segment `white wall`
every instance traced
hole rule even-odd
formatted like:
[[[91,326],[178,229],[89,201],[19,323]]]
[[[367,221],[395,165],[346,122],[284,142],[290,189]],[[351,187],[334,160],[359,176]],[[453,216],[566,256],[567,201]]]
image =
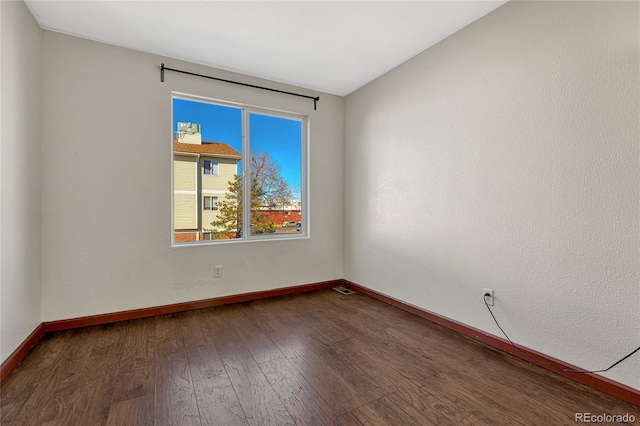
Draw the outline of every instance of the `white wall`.
[[[298,98],[167,72],[164,83],[160,82],[159,65],[163,62],[168,66],[289,90],[294,88],[47,31],[43,31],[43,161],[42,232],[44,321],[161,305],[342,278],[342,250],[344,98],[323,94],[315,112],[311,100]],[[171,90],[304,113],[310,119],[311,225],[309,240],[231,243],[205,246],[171,247]],[[223,265],[223,278],[213,280],[213,265]]]
[[[346,98],[345,278],[427,310],[500,336],[482,301],[482,287],[495,288],[495,314],[510,337],[517,343],[587,369],[605,368],[638,346],[640,317],[639,199],[639,127],[640,107],[638,2],[510,2]],[[604,375],[640,390],[640,356],[636,355]]]
[[[0,230],[0,361],[4,361],[28,336],[41,323],[41,240],[40,236],[41,210],[40,194],[41,190],[40,106],[41,102],[40,68],[41,62],[41,31],[23,2],[0,1],[1,35],[1,71],[0,75],[1,99],[0,191]]]

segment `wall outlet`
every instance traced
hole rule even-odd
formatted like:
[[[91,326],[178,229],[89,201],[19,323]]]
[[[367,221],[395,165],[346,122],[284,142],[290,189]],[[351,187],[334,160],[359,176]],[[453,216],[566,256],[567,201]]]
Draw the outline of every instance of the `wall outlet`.
[[[483,297],[486,302],[489,306],[493,306],[494,304],[494,291],[493,289],[483,288]]]
[[[220,265],[216,266],[214,266],[214,278],[221,278],[222,276],[222,266]]]

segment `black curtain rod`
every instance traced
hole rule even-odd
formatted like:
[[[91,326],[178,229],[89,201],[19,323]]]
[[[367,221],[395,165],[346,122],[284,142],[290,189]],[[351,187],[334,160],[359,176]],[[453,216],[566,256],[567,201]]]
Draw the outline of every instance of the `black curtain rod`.
[[[274,89],[240,82],[214,77],[182,70],[166,67],[162,62],[160,67],[161,73],[161,82],[164,82],[164,71],[166,70],[205,78],[228,83],[270,91],[305,98],[314,100],[314,110],[318,109],[317,108],[317,103],[320,99],[319,96],[315,97],[291,92]]]

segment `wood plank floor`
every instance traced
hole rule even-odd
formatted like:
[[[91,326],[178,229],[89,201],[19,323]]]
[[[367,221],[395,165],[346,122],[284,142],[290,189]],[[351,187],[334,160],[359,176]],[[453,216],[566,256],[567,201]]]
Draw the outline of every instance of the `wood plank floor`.
[[[134,425],[450,425],[574,425],[574,413],[611,414],[632,414],[640,422],[639,408],[491,348],[361,294],[346,295],[326,290],[63,332],[46,335],[1,384],[1,425]]]

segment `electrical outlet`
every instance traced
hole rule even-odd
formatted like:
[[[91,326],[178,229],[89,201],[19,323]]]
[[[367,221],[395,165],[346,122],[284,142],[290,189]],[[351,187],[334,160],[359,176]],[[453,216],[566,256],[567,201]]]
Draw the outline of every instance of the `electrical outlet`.
[[[494,291],[493,289],[483,288],[483,297],[486,302],[489,306],[493,306],[494,304]]]
[[[216,266],[214,266],[214,278],[221,278],[222,276],[222,266],[220,265]]]

